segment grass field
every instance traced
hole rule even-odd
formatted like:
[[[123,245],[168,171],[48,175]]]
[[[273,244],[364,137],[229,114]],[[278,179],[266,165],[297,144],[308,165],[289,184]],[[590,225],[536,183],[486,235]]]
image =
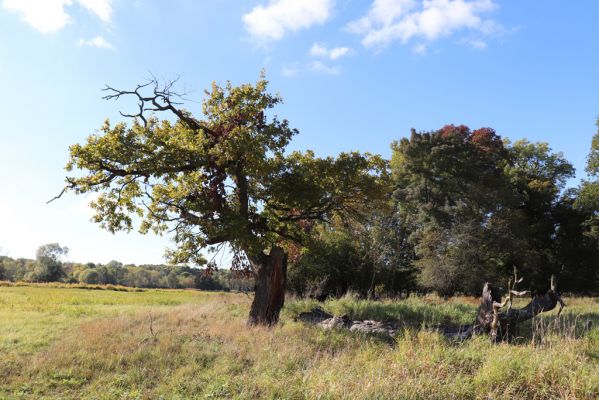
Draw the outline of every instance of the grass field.
[[[436,297],[420,297],[399,301],[368,302],[348,297],[323,303],[323,308],[336,314],[349,314],[354,318],[401,319],[407,326],[392,344],[375,337],[366,337],[347,332],[331,332],[293,321],[293,316],[316,305],[314,301],[290,300],[285,308],[280,325],[273,329],[245,327],[245,319],[251,299],[247,295],[175,290],[116,291],[67,288],[14,286],[0,288],[0,398],[126,399],[247,398],[333,399],[337,398],[458,399],[598,399],[599,392],[599,299],[565,299],[568,306],[558,320],[552,312],[528,325],[516,343],[494,345],[482,336],[462,343],[450,342],[436,332],[421,327],[442,323],[459,324],[472,322],[476,311],[477,299],[461,298],[444,301]],[[594,321],[593,328],[585,329],[588,320]]]

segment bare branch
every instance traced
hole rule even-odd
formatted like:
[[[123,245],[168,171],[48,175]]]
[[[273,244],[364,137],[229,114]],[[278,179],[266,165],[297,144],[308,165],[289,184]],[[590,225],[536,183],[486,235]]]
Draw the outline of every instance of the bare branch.
[[[63,194],[67,192],[67,191],[75,188],[76,186],[75,182],[70,179],[71,178],[66,178],[68,185],[65,186],[58,195],[55,196],[51,199],[46,202],[46,204],[48,204],[62,197]]]
[[[101,90],[110,93],[102,97],[105,100],[118,100],[121,96],[128,95],[134,96],[138,101],[139,112],[135,114],[119,112],[122,116],[130,118],[138,118],[142,120],[145,126],[147,126],[147,119],[144,113],[148,111],[154,112],[159,111],[169,111],[174,114],[191,129],[196,130],[203,130],[211,134],[214,133],[198,120],[194,118],[188,113],[178,107],[184,103],[172,100],[176,98],[184,100],[187,93],[179,93],[173,90],[174,86],[180,78],[180,75],[170,81],[166,81],[161,85],[158,79],[152,75],[152,78],[145,83],[137,85],[134,90],[120,90],[107,85]],[[142,94],[142,90],[152,85],[152,93],[146,96]]]

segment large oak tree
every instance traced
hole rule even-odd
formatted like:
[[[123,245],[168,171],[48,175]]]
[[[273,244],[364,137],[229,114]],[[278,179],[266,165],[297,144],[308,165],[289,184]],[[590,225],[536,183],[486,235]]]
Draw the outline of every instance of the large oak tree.
[[[250,311],[249,324],[276,324],[284,301],[288,242],[304,242],[310,233],[311,221],[325,221],[334,213],[346,218],[358,215],[375,201],[386,197],[387,165],[381,157],[353,152],[320,159],[311,151],[285,153],[285,149],[297,131],[289,126],[288,122],[269,115],[269,110],[281,102],[281,97],[267,93],[267,82],[262,76],[255,84],[212,86],[203,102],[201,115],[195,115],[183,108],[171,84],[159,85],[155,79],[128,92],[107,87],[106,100],[129,96],[138,101],[139,110],[134,114],[121,114],[132,119],[130,124],[122,122],[114,125],[106,121],[99,132],[88,137],[85,143],[71,146],[67,170],[74,174],[68,177],[65,190],[77,193],[101,192],[92,205],[95,210],[95,221],[108,231],[131,230],[135,221],[140,220],[140,232],[171,233],[176,246],[167,253],[173,263],[205,262],[200,250],[228,243],[235,254],[236,267],[247,268],[255,278],[255,297]],[[171,118],[158,118],[164,114]]]

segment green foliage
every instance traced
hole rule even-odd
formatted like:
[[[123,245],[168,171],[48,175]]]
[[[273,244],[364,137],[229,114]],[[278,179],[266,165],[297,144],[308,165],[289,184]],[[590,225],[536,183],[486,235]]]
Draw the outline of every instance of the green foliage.
[[[62,247],[57,243],[51,243],[39,247],[36,253],[36,264],[34,268],[30,273],[29,280],[41,282],[45,282],[58,281],[64,276],[63,265],[61,261],[62,256],[66,255],[69,251],[67,247]]]
[[[560,256],[556,250],[555,241],[559,226],[559,222],[556,217],[558,213],[558,208],[563,207],[560,202],[560,194],[564,190],[567,179],[574,177],[574,167],[564,158],[562,153],[553,153],[547,143],[531,143],[525,140],[516,141],[509,149],[511,162],[505,170],[512,186],[518,197],[518,203],[513,212],[518,212],[523,217],[521,223],[516,226],[521,239],[518,250],[511,261],[525,277],[533,287],[542,288],[547,286],[547,280],[549,275],[564,273],[564,264],[559,261]],[[564,259],[566,268],[572,267],[568,261]]]
[[[370,283],[369,279],[373,266],[364,259],[351,233],[341,227],[329,229],[325,226],[318,226],[317,231],[317,236],[298,258],[290,263],[288,274],[288,288],[293,292],[301,296],[315,297],[322,300],[330,296],[341,296],[349,290],[359,291],[365,293]]]
[[[334,218],[331,223],[318,225],[314,231],[313,239],[301,253],[290,263],[288,275],[289,287],[296,294],[322,299],[341,296],[350,291],[364,296],[395,295],[408,292],[414,288],[413,248],[407,241],[407,234],[401,222],[392,210],[374,208],[366,220],[360,221],[350,221]]]
[[[96,222],[110,231],[132,229],[133,215],[141,219],[140,231],[162,233],[173,226],[176,248],[168,254],[172,262],[205,264],[198,249],[225,242],[253,257],[283,240],[301,241],[306,237],[300,221],[321,220],[334,212],[353,214],[359,211],[360,205],[384,196],[381,183],[386,177],[386,164],[380,157],[355,153],[342,154],[336,158],[317,158],[312,152],[284,154],[285,148],[297,131],[291,128],[286,120],[267,117],[268,112],[281,102],[281,97],[267,93],[267,82],[262,76],[256,83],[237,86],[228,83],[223,87],[213,84],[202,104],[202,118],[197,118],[187,111],[175,108],[167,92],[154,98],[161,104],[160,110],[170,110],[177,115],[178,121],[160,120],[155,116],[138,118],[129,126],[122,122],[112,126],[107,120],[99,134],[90,136],[85,144],[71,146],[68,171],[77,170],[83,174],[67,178],[68,188],[78,193],[97,191],[102,193],[93,204]]]
[[[497,268],[506,263],[504,253],[515,246],[507,233],[513,223],[507,211],[515,201],[503,172],[504,167],[509,163],[508,153],[499,136],[492,130],[487,128],[471,131],[468,127],[448,125],[437,131],[424,133],[412,132],[411,139],[403,139],[393,144],[392,169],[396,187],[395,196],[400,217],[404,220],[416,254],[416,264],[420,269],[419,281],[424,288],[434,289],[445,295],[457,292],[478,293],[485,280],[494,280],[502,270]]]
[[[54,282],[77,283],[93,285],[114,285],[145,288],[196,288],[206,290],[247,290],[252,288],[250,280],[246,277],[239,276],[227,269],[213,269],[207,282],[201,277],[205,275],[205,271],[197,268],[191,268],[187,266],[157,265],[125,265],[116,261],[112,261],[105,265],[90,263],[83,264],[70,262],[60,262],[60,274],[56,273],[52,280],[47,275],[45,280],[39,279],[41,271],[38,261],[22,259],[15,260],[9,257],[2,256],[0,260],[0,270],[4,271],[0,280],[35,282]],[[47,265],[59,265],[51,263]]]
[[[92,284],[96,284],[100,283],[100,275],[97,270],[91,269],[86,269],[80,274],[79,281],[82,283]]]
[[[564,278],[563,290],[590,290],[597,278],[597,248],[581,237],[584,212],[574,210],[572,195],[562,196],[567,180],[574,176],[574,167],[559,153],[554,153],[546,143],[531,143],[523,139],[510,145],[488,128],[471,131],[468,127],[451,125],[434,132],[417,133],[413,131],[410,139],[404,139],[393,144],[393,157],[391,163],[396,188],[395,197],[400,216],[405,224],[416,255],[415,265],[419,267],[419,283],[442,294],[466,293],[478,294],[485,281],[500,282],[515,264],[532,287],[543,288],[548,284],[548,277],[555,272]]]
[[[576,203],[577,207],[590,214],[583,224],[586,236],[594,240],[599,248],[599,130],[593,137],[590,152],[587,161],[586,171],[589,176],[590,180],[583,180],[579,189],[579,194]],[[599,117],[596,124],[599,128]]]
[[[572,292],[592,294],[596,292],[599,281],[599,246],[597,241],[589,235],[586,226],[588,220],[594,215],[584,208],[576,207],[577,191],[573,189],[565,192],[553,210],[552,214],[557,226],[556,233],[552,240],[556,263],[561,266],[559,273],[560,280],[559,284],[560,290]]]
[[[196,288],[200,290],[211,291],[219,291],[229,289],[215,278],[214,274],[200,273],[195,276],[194,284]]]

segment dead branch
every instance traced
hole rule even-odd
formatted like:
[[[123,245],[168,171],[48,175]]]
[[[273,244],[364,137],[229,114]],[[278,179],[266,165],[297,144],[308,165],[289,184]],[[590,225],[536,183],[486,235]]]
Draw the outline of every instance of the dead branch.
[[[162,85],[156,77],[152,76],[153,77],[143,84],[139,84],[132,90],[120,90],[106,84],[102,91],[109,93],[101,98],[105,100],[118,100],[122,96],[132,96],[136,98],[138,103],[138,112],[133,114],[120,112],[122,116],[135,119],[138,118],[147,126],[147,119],[146,112],[153,112],[170,111],[175,115],[192,130],[203,130],[207,132],[212,133],[207,127],[198,120],[192,117],[190,113],[178,107],[184,104],[182,101],[176,101],[175,99],[185,100],[186,93],[179,93],[173,89],[180,77],[178,76],[174,79],[170,81],[165,81]],[[151,92],[147,95],[143,93],[145,88],[150,88]]]
[[[551,279],[550,289],[543,295],[535,295],[532,299],[525,307],[518,309],[512,308],[513,296],[522,296],[527,295],[530,291],[519,291],[515,289],[516,285],[522,281],[522,278],[518,278],[516,268],[514,268],[514,275],[509,279],[508,284],[507,297],[501,302],[501,297],[495,288],[489,282],[484,285],[481,303],[475,324],[473,325],[472,334],[477,333],[488,333],[494,342],[509,338],[520,323],[533,318],[540,313],[551,311],[559,304],[558,316],[559,316],[565,304],[557,291],[554,275]],[[506,311],[500,311],[507,305]]]

